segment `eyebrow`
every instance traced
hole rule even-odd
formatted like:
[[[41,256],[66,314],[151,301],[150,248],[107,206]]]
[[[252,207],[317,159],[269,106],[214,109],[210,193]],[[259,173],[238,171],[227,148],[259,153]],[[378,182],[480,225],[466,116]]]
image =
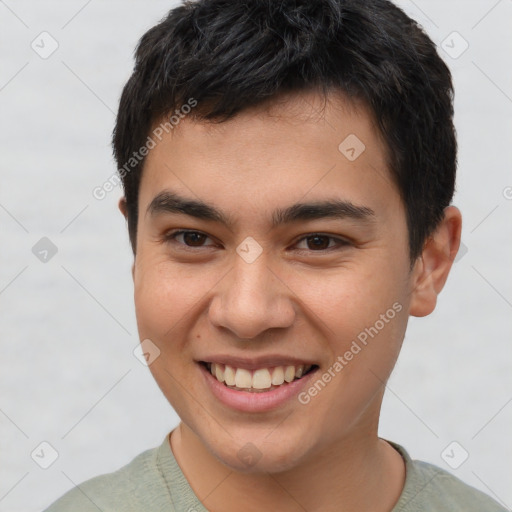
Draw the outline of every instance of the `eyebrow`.
[[[297,203],[283,209],[276,209],[272,215],[272,229],[282,225],[296,222],[328,218],[339,219],[350,219],[368,223],[375,219],[375,211],[366,206],[354,205],[351,201],[336,199],[327,199],[305,203]],[[153,217],[162,214],[182,214],[204,220],[218,222],[223,224],[230,228],[236,223],[232,218],[216,207],[201,201],[180,196],[170,191],[166,190],[161,192],[153,198],[146,211]]]

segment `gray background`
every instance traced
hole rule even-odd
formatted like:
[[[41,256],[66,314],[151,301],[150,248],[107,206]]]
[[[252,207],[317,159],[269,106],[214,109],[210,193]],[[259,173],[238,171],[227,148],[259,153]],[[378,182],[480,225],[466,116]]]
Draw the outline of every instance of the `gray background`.
[[[91,193],[115,172],[109,141],[120,91],[132,69],[132,51],[140,35],[157,21],[176,3],[160,1],[28,1],[0,0],[0,65],[1,147],[0,217],[1,239],[0,274],[0,511],[38,511],[84,479],[117,469],[145,449],[158,445],[178,420],[145,367],[132,354],[138,342],[130,268],[132,261],[124,220],[115,206],[122,192],[118,187],[100,202]],[[454,203],[463,210],[463,249],[432,316],[411,320],[405,343],[384,402],[380,436],[403,444],[413,457],[437,464],[512,507],[511,444],[512,393],[510,363],[512,288],[510,276],[512,192],[511,162],[512,80],[510,72],[512,5],[511,0],[403,1],[398,3],[427,30],[454,73],[456,92],[456,121],[460,145],[458,187]],[[43,237],[48,237],[59,251],[43,263],[31,249]],[[32,42],[39,52],[49,52],[52,42],[42,31],[47,31],[59,46],[53,54],[43,59],[31,46]],[[39,466],[51,462],[51,450],[39,443],[51,443],[59,457],[45,470]],[[456,469],[449,467],[461,461],[466,450],[470,457]],[[448,458],[440,455],[453,440],[459,444],[448,448]]]

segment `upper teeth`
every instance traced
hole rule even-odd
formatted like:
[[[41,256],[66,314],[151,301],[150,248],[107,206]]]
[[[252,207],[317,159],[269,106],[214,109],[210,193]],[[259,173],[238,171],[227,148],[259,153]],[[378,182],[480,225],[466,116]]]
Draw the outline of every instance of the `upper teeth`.
[[[271,368],[264,368],[253,370],[249,370],[241,368],[235,368],[228,365],[224,365],[216,363],[212,363],[207,366],[211,373],[219,382],[223,382],[229,386],[234,386],[247,389],[266,389],[271,387],[272,385],[277,386],[283,384],[286,380],[287,384],[296,378],[300,378],[305,373],[311,369],[312,365],[297,365],[279,366]]]

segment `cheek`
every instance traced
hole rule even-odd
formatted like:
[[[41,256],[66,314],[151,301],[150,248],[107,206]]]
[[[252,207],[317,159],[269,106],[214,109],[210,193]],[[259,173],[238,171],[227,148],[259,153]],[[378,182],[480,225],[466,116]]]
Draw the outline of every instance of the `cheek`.
[[[304,310],[311,320],[325,335],[326,366],[330,366],[341,356],[343,369],[334,372],[337,377],[333,380],[335,384],[329,388],[334,393],[342,389],[349,390],[348,396],[353,398],[349,401],[355,408],[380,388],[380,380],[385,381],[391,373],[399,353],[407,324],[408,296],[401,269],[396,265],[387,264],[381,271],[376,268],[347,268],[322,276],[318,274],[310,279],[297,276],[290,286],[307,306]],[[333,396],[334,403],[339,403],[342,409],[347,406],[347,402]]]
[[[177,272],[173,273],[166,269],[166,265],[153,259],[146,259],[142,258],[137,262],[134,283],[134,296],[136,313],[140,336],[153,337],[163,340],[166,334],[186,312],[189,307],[186,290],[190,289]],[[188,284],[192,285],[194,281],[190,280]]]
[[[189,268],[173,264],[159,256],[148,258],[142,258],[137,262],[134,281],[134,296],[136,313],[140,336],[148,337],[167,342],[172,338],[176,341],[171,348],[185,343],[185,338],[179,334],[187,330],[200,312],[205,306],[209,290],[213,288],[218,280],[218,274],[205,269]]]
[[[283,273],[283,280],[292,291],[297,301],[305,304],[304,313],[312,313],[312,321],[320,320],[333,331],[330,335],[354,334],[377,321],[380,315],[385,313],[395,302],[399,302],[405,311],[406,305],[402,303],[407,299],[407,289],[403,280],[403,273],[389,264],[378,266],[354,265],[332,269],[328,271],[296,271]]]

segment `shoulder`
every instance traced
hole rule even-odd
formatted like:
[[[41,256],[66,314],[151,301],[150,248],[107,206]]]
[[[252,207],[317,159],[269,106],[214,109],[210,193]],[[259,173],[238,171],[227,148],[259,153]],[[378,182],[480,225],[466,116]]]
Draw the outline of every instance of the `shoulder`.
[[[406,461],[406,482],[398,503],[391,512],[416,512],[420,510],[424,512],[433,512],[449,510],[451,512],[508,512],[505,508],[489,496],[464,482],[450,473],[432,464],[416,460],[412,460],[403,447],[394,443],[390,443],[399,451]]]
[[[170,508],[170,500],[166,484],[159,471],[159,457],[162,446],[143,451],[126,465],[113,472],[97,476],[79,484],[65,494],[43,512],[112,512],[122,510],[126,512],[134,512],[142,510],[166,510],[171,512],[175,509]]]

